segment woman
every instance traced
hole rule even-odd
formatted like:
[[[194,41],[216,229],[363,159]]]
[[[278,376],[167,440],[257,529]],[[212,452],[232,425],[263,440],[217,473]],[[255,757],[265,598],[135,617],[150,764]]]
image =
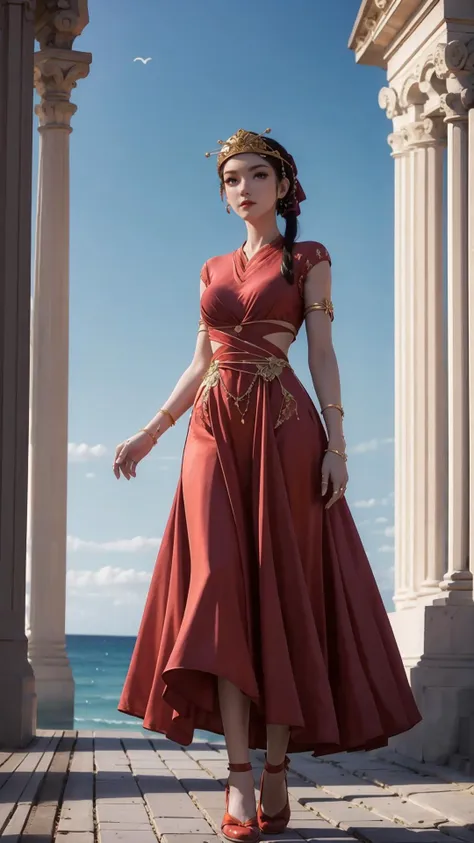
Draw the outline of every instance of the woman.
[[[113,469],[117,477],[136,478],[136,467],[170,425],[192,406],[179,482],[158,556],[134,653],[118,709],[144,719],[144,726],[188,746],[196,727],[225,735],[230,770],[222,832],[228,839],[255,841],[261,832],[283,832],[290,815],[286,784],[287,752],[312,751],[314,755],[386,745],[388,737],[411,728],[420,719],[373,575],[344,496],[348,479],[338,369],[332,343],[331,261],[325,247],[315,242],[295,242],[300,203],[305,197],[293,158],[279,143],[263,134],[238,130],[216,153],[222,195],[247,228],[246,242],[233,253],[208,259],[201,273],[201,318],[194,358],[163,407],[144,429],[117,447]],[[305,320],[310,370],[322,417],[288,363],[287,352]],[[248,748],[267,748],[257,813]],[[286,218],[285,236],[278,232],[276,214]]]

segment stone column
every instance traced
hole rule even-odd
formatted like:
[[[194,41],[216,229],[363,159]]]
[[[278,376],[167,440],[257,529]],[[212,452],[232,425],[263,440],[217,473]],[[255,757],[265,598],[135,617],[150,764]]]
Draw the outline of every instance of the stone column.
[[[470,528],[469,479],[469,415],[469,338],[468,237],[468,116],[462,93],[462,86],[457,76],[448,75],[446,79],[448,93],[441,97],[448,133],[448,199],[447,203],[448,217],[448,446],[449,472],[448,533],[448,570],[439,586],[444,594],[437,603],[472,603],[472,574],[469,563]],[[442,48],[444,58],[450,64],[452,44]]]
[[[88,76],[91,54],[48,47],[35,55],[35,84],[42,101],[36,108],[40,135],[33,328],[31,431],[31,543],[30,658],[35,674],[38,699],[38,720],[41,727],[71,728],[73,724],[74,700],[74,684],[65,646],[65,622],[68,426],[69,234],[69,147],[70,121],[77,108],[69,100],[77,79]]]
[[[27,659],[27,642],[25,634],[25,573],[28,457],[28,414],[31,217],[32,95],[34,35],[34,19],[33,4],[22,0],[0,0],[0,337],[0,406],[3,410],[0,431],[0,746],[21,746],[28,743],[35,731],[36,705],[33,673]]]
[[[412,406],[409,411],[413,419],[413,449],[412,453],[414,576],[414,587],[418,600],[431,603],[432,595],[439,594],[439,582],[446,570],[447,526],[447,425],[446,404],[447,396],[443,293],[443,150],[446,137],[446,129],[442,119],[427,118],[410,124],[405,131],[406,141],[412,151],[413,183],[413,214],[412,218],[413,248],[412,264],[414,357]]]
[[[410,437],[409,430],[410,402],[409,395],[411,375],[412,341],[412,305],[410,301],[412,290],[410,279],[410,262],[412,230],[410,218],[411,175],[411,161],[403,133],[399,131],[391,134],[388,138],[395,164],[395,245],[394,314],[395,354],[395,561],[395,588],[394,601],[398,609],[413,603],[415,596],[413,588],[413,551],[411,522],[412,518],[411,496],[412,486],[406,468],[409,464]]]
[[[388,137],[395,161],[395,590],[394,601],[398,609],[413,607],[417,600],[439,592],[438,582],[445,570],[446,523],[445,518],[446,461],[445,420],[446,391],[443,370],[442,225],[442,189],[444,128],[441,121],[427,119],[410,123]],[[389,88],[381,91],[380,104],[396,111]]]

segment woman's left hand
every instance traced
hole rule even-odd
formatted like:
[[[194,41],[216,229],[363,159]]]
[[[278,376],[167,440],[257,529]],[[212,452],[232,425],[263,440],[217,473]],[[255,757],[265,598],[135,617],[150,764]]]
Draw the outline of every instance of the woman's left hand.
[[[325,508],[328,509],[345,494],[348,481],[348,474],[345,460],[340,456],[328,450],[324,456],[322,464],[322,484],[321,491],[323,498],[327,493],[329,481],[331,482],[332,494],[330,500],[326,503]]]

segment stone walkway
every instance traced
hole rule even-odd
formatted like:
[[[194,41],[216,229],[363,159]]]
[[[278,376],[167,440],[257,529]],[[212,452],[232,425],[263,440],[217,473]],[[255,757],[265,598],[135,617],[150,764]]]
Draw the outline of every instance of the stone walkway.
[[[0,752],[0,843],[156,843],[220,843],[219,828],[224,806],[223,789],[227,774],[225,744],[197,742],[185,749],[165,739],[134,733],[42,732],[26,751]],[[387,751],[335,755],[316,760],[308,754],[293,754],[288,778],[293,819],[287,831],[274,839],[283,843],[305,840],[314,843],[448,843],[456,840],[474,843],[474,780],[455,771],[416,764]],[[253,752],[256,785],[263,765],[263,753]]]

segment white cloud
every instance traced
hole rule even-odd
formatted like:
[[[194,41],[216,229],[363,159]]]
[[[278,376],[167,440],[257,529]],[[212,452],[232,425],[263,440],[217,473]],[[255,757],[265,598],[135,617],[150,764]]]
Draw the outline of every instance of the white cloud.
[[[352,503],[352,507],[357,508],[372,508],[376,506],[377,502],[375,498],[370,498],[372,499],[363,500],[359,500]]]
[[[91,446],[84,443],[80,444],[72,443],[68,443],[68,457],[70,462],[83,462],[103,457],[107,454],[107,448],[101,444]]]
[[[373,535],[378,535],[383,536],[387,538],[393,538],[395,534],[395,531],[394,524],[383,529],[378,529],[373,531]]]
[[[67,586],[73,590],[84,589],[96,591],[97,587],[101,588],[108,588],[112,586],[135,586],[150,583],[151,572],[147,571],[139,571],[132,568],[126,569],[118,567],[109,566],[105,566],[97,570],[80,570],[72,569],[67,571]]]
[[[395,546],[386,544],[379,547],[378,550],[379,553],[393,553],[394,551],[394,547]]]
[[[67,549],[72,552],[80,551],[97,552],[105,553],[110,552],[134,553],[151,548],[156,550],[160,546],[161,538],[154,537],[148,538],[139,536],[129,539],[120,539],[102,542],[85,540],[72,536],[67,536]]]
[[[96,477],[95,473],[91,472],[87,473],[85,474],[87,475],[85,475],[87,479],[92,479]]]
[[[358,454],[376,451],[381,447],[385,445],[393,444],[394,440],[393,437],[377,438],[374,437],[370,440],[364,441],[353,446],[348,449],[349,452],[353,454]]]
[[[381,524],[386,523],[388,522],[388,518],[384,516],[378,516],[374,521],[375,524]]]

